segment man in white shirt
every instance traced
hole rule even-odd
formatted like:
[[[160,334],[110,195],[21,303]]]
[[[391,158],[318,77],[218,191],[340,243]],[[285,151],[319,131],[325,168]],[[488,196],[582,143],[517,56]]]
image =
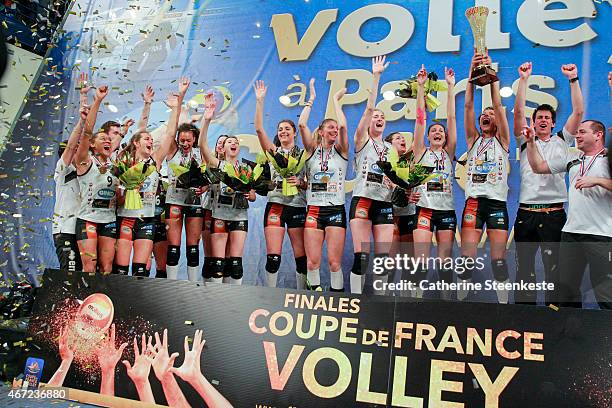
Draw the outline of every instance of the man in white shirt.
[[[558,254],[561,232],[566,220],[564,205],[567,200],[567,191],[564,172],[552,175],[546,174],[534,174],[527,160],[526,142],[522,134],[523,129],[526,125],[525,104],[529,78],[532,72],[532,62],[526,62],[519,67],[518,72],[520,77],[514,109],[514,134],[520,150],[520,168],[521,178],[519,203],[514,229],[514,238],[516,245],[517,272],[516,281],[535,282],[535,258],[537,251],[541,250],[545,281],[555,281],[558,273]],[[561,66],[562,73],[568,78],[571,96],[572,111],[560,132],[553,134],[556,121],[556,110],[548,104],[539,105],[534,111],[531,118],[535,128],[535,144],[545,159],[562,155],[573,142],[584,112],[583,99],[578,79],[578,69],[573,63]],[[516,291],[515,296],[515,303],[536,304],[536,291]]]
[[[569,197],[568,218],[562,230],[559,260],[559,279],[555,284],[555,294],[560,305],[570,307],[580,307],[582,303],[580,287],[587,264],[590,270],[590,278],[596,300],[601,308],[612,309],[612,258],[612,181],[608,167],[607,153],[605,147],[605,135],[606,129],[603,123],[595,120],[586,120],[580,124],[576,138],[578,152],[568,149],[557,157],[543,158],[536,146],[533,127],[524,129],[524,133],[527,143],[527,152],[529,163],[536,174],[555,174],[567,171],[569,175]]]

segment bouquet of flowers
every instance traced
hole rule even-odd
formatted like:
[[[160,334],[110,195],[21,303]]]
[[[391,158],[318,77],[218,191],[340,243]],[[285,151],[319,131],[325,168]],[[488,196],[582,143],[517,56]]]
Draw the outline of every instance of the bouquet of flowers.
[[[195,204],[198,198],[197,195],[197,189],[207,185],[214,184],[220,180],[220,172],[215,169],[210,169],[204,164],[199,164],[196,159],[192,157],[188,165],[186,166],[170,163],[170,167],[177,176],[177,188],[189,189],[189,193],[185,201],[186,204]]]
[[[428,73],[428,78],[424,85],[425,99],[426,108],[430,112],[434,110],[442,104],[436,97],[431,94],[432,91],[438,92],[448,90],[446,82],[438,82],[438,76],[434,71]],[[416,76],[413,76],[406,80],[407,81],[400,82],[400,88],[395,91],[395,95],[402,98],[416,98],[418,85]]]
[[[395,149],[390,149],[388,156],[388,161],[377,161],[377,164],[390,181],[398,186],[394,191],[392,200],[394,204],[401,207],[405,207],[408,203],[405,195],[407,191],[436,177],[433,173],[434,168],[414,163],[414,158],[412,152],[411,153],[400,156]]]
[[[247,193],[251,190],[260,190],[267,187],[270,183],[269,170],[267,178],[264,174],[265,168],[265,163],[256,163],[242,158],[243,162],[235,166],[232,163],[226,162],[224,167],[220,169],[220,180],[229,187],[239,193]],[[234,208],[239,209],[244,209],[248,208],[248,202],[244,194],[236,194],[234,198]]]
[[[278,174],[283,178],[282,183],[282,194],[285,196],[293,196],[298,194],[298,188],[295,186],[288,183],[286,179],[298,175],[304,167],[307,157],[304,150],[300,149],[296,146],[287,154],[278,151],[276,152],[266,151],[265,153],[268,160]]]
[[[124,208],[128,210],[135,210],[142,209],[143,205],[139,190],[143,183],[153,172],[157,170],[155,165],[147,161],[141,161],[135,164],[135,159],[131,153],[127,151],[119,155],[118,159],[113,164],[113,175],[118,178],[122,187],[126,189]]]

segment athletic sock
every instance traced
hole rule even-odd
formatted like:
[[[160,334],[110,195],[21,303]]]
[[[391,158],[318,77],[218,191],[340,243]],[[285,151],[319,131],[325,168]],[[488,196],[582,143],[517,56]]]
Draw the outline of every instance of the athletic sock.
[[[350,278],[350,285],[351,293],[356,294],[361,294],[362,292],[362,279],[363,275],[359,275],[352,272],[351,271]]]
[[[507,289],[499,288],[496,285],[496,290],[498,301],[501,304],[508,304],[509,300],[509,292]],[[499,281],[495,282],[499,285],[500,284],[504,284],[504,285],[509,282],[509,279],[507,279],[503,281]]]
[[[320,270],[321,269],[317,268],[312,270],[308,269],[307,272],[307,288],[309,285],[311,289],[315,289],[320,286]]]
[[[201,274],[201,270],[199,266],[188,266],[187,269],[188,277],[189,281],[196,282],[197,282],[200,274]]]
[[[296,272],[296,287],[298,290],[302,290],[306,289],[306,275],[298,272]]]
[[[238,285],[242,285],[242,279],[244,278],[238,278],[238,279],[230,277],[229,280],[229,284]]]
[[[331,291],[342,292],[344,291],[344,287],[343,274],[342,268],[337,271],[331,271],[330,273],[331,287]]]
[[[178,265],[167,265],[166,267],[167,277],[168,279],[172,279],[176,280],[178,275],[178,269],[179,269]]]
[[[276,272],[274,273],[266,272],[267,274],[267,286],[270,287],[276,287],[277,285],[277,277],[278,273]]]

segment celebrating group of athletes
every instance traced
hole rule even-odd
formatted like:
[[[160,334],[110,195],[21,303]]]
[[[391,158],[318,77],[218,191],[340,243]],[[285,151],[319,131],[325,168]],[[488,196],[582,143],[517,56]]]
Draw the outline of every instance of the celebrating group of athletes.
[[[176,165],[185,166],[193,159],[210,167],[240,166],[240,139],[231,135],[221,135],[211,150],[207,132],[215,114],[216,102],[209,94],[198,128],[190,122],[178,123],[190,79],[181,77],[177,93],[169,95],[166,102],[171,111],[163,137],[157,147],[146,126],[154,93],[148,86],[143,94],[144,108],[137,130],[124,147],[120,143],[128,129],[110,121],[96,129],[96,117],[109,88],[100,85],[90,106],[87,84],[81,88],[80,120],[61,152],[55,171],[56,192],[53,231],[60,268],[77,271],[129,274],[136,276],[148,276],[154,254],[156,277],[177,278],[184,225],[188,279],[241,284],[243,275],[242,258],[248,227],[248,210],[234,204],[237,193],[222,182],[198,189],[195,201],[189,189],[177,186]],[[596,120],[583,120],[583,102],[575,64],[560,67],[570,84],[572,112],[559,133],[553,133],[557,117],[552,105],[539,105],[534,111],[529,125],[525,118],[527,84],[532,70],[531,63],[523,63],[518,70],[520,77],[514,108],[514,133],[520,152],[520,203],[514,230],[517,255],[517,280],[535,281],[535,255],[540,245],[546,280],[555,284],[557,290],[547,294],[547,302],[580,307],[582,300],[580,287],[587,263],[596,299],[602,308],[612,306],[612,281],[608,253],[612,245],[612,184],[606,156],[604,123]],[[355,177],[349,217],[355,255],[349,282],[351,293],[361,293],[373,243],[375,258],[386,257],[399,250],[397,243],[409,242],[415,257],[428,257],[434,231],[440,259],[450,257],[457,227],[452,186],[457,137],[453,69],[444,69],[448,91],[446,127],[438,121],[426,128],[425,84],[428,78],[424,66],[418,73],[417,117],[411,147],[400,132],[385,135],[385,113],[375,108],[380,78],[388,64],[381,56],[372,60],[373,83],[364,113],[354,131]],[[296,139],[299,132],[307,159],[303,172],[284,181],[298,188],[298,194],[283,195],[282,178],[271,165],[271,176],[277,187],[268,193],[263,225],[267,251],[266,271],[269,286],[275,286],[281,262],[281,249],[286,230],[293,248],[298,289],[319,287],[323,243],[326,243],[332,291],[346,291],[341,266],[346,234],[345,185],[350,153],[347,122],[340,103],[347,89],[339,90],[333,97],[337,119],[326,118],[311,132],[308,121],[316,95],[313,80],[297,126],[287,118],[278,122],[273,139],[264,130],[265,83],[257,81],[254,88],[256,99],[255,128],[262,150],[287,156],[300,152]],[[507,206],[510,130],[496,81],[490,85],[493,104],[476,117],[474,109],[474,85],[468,82],[465,95],[464,118],[467,147],[465,202],[461,226],[461,256],[474,259],[485,225],[490,243],[491,268],[496,282],[509,281],[506,253],[509,226]],[[376,162],[386,161],[392,149],[433,170],[435,177],[410,191],[399,190],[384,174]],[[125,209],[125,194],[112,170],[113,161],[125,157],[157,168],[140,187],[143,206],[139,210]],[[446,267],[437,271],[440,280],[470,282],[474,271],[468,267],[461,275]],[[535,291],[516,293],[515,302],[536,304]],[[391,203],[393,194],[405,194],[408,205],[398,208]],[[491,61],[488,55],[474,54],[472,68]],[[425,280],[427,268],[412,271],[412,280]],[[499,303],[508,303],[508,290],[497,291]],[[203,238],[204,264],[199,266],[199,238]],[[257,198],[253,191],[245,194],[250,202]],[[564,173],[569,172],[569,195]],[[386,273],[374,277],[386,282]],[[563,205],[569,200],[567,216]]]

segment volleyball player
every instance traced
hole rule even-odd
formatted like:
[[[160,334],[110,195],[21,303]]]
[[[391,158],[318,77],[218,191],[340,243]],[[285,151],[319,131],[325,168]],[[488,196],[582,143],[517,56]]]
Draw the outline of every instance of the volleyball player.
[[[374,108],[378,91],[380,77],[389,63],[385,63],[386,56],[372,58],[372,65],[373,81],[366,107],[354,135],[355,147],[355,169],[356,173],[349,215],[354,251],[354,260],[350,276],[351,293],[362,293],[363,283],[369,262],[370,250],[370,235],[373,234],[375,258],[387,258],[393,238],[394,227],[393,220],[393,207],[391,201],[393,185],[377,164],[377,161],[386,161],[391,145],[382,139],[386,123],[384,113],[380,110]],[[383,284],[387,282],[388,277],[386,271],[376,276]]]
[[[455,76],[452,69],[445,69],[445,79],[448,87],[447,96],[447,129],[440,123],[433,123],[427,131],[428,147],[424,140],[426,112],[424,94],[424,85],[427,80],[427,74],[424,65],[418,74],[417,116],[413,149],[416,163],[432,168],[436,177],[415,189],[421,195],[416,207],[416,227],[413,234],[414,238],[415,254],[424,260],[429,257],[433,232],[436,231],[436,240],[438,247],[438,258],[444,260],[451,257],[457,220],[454,208],[454,203],[452,187],[453,183],[453,160],[455,156],[457,135],[456,130],[455,98],[454,93]],[[449,268],[442,268],[438,270],[439,280],[449,283],[453,281],[453,270]],[[426,264],[421,264],[421,270],[417,272],[422,280],[426,278],[427,272]],[[445,298],[450,298],[450,293],[444,291],[440,294]]]
[[[119,153],[119,160],[132,159],[132,166],[142,162],[147,166],[154,166],[155,170],[148,177],[139,189],[139,193],[142,198],[142,209],[125,209],[125,197],[120,190],[117,212],[118,232],[117,236],[118,242],[115,260],[115,268],[119,273],[128,274],[130,258],[132,258],[132,276],[149,276],[147,265],[154,247],[156,201],[160,179],[159,172],[169,149],[175,137],[180,109],[188,85],[184,81],[179,84],[179,93],[175,95],[170,94],[166,101],[166,105],[171,108],[170,118],[165,135],[157,149],[153,150],[153,139],[150,133],[145,130],[139,130],[133,135],[125,149]]]
[[[112,140],[109,134],[103,131],[93,133],[98,111],[103,100],[108,94],[108,86],[100,86],[96,91],[95,97],[86,119],[85,128],[80,140],[75,157],[75,161],[81,201],[76,222],[76,235],[83,264],[83,272],[94,272],[98,269],[105,274],[111,272],[115,252],[116,220],[116,190],[118,186],[118,180],[112,173],[111,168]]]
[[[306,198],[305,191],[306,185],[303,175],[289,177],[286,182],[293,186],[298,187],[298,193],[290,196],[283,195],[282,190],[283,179],[270,164],[272,179],[276,186],[274,190],[269,192],[264,217],[264,233],[266,240],[267,256],[266,260],[267,284],[271,287],[276,287],[277,279],[277,274],[281,264],[281,253],[286,227],[293,250],[295,260],[297,289],[305,289],[307,265],[304,246],[304,226],[306,218]],[[263,116],[264,102],[267,90],[263,81],[257,81],[254,87],[256,98],[255,127],[259,142],[263,150],[275,154],[281,154],[287,156],[299,157],[301,150],[296,144],[296,127],[293,121],[286,119],[281,120],[277,125],[274,141],[270,141],[263,124]]]
[[[493,106],[485,108],[478,119],[480,130],[476,127],[476,119],[474,109],[474,85],[468,81],[465,96],[464,118],[465,134],[468,148],[467,159],[466,203],[463,213],[461,235],[461,252],[464,257],[474,260],[483,229],[486,226],[490,244],[490,256],[493,275],[497,282],[508,282],[508,269],[505,257],[509,223],[506,203],[508,190],[507,180],[509,169],[508,151],[510,140],[509,126],[499,92],[499,82],[490,83]],[[470,68],[470,79],[473,67],[491,63],[489,56],[475,53]],[[499,303],[508,303],[508,290],[498,289],[497,294]],[[470,266],[459,276],[463,281],[471,282],[473,270]],[[460,290],[458,297],[463,298],[466,293]],[[475,263],[465,261],[468,266]]]
[[[87,94],[91,88],[87,83],[87,74],[82,74],[80,78],[80,96],[79,119],[67,141],[60,144],[60,148],[58,152],[60,157],[56,165],[54,174],[55,188],[55,199],[53,215],[52,232],[60,269],[71,271],[81,271],[83,267],[75,233],[76,219],[77,212],[80,206],[79,187],[76,170],[73,161],[89,110],[87,98]]]
[[[249,201],[255,201],[256,197],[253,190],[247,193],[238,192],[221,182],[212,186],[213,196],[211,230],[211,245],[212,259],[210,265],[211,269],[212,281],[218,283],[242,284],[243,274],[243,262],[244,245],[248,231],[248,209],[235,207],[236,194],[244,194]],[[223,142],[224,160],[218,159],[208,146],[207,134],[210,123],[213,119],[216,107],[216,103],[212,95],[207,95],[206,100],[205,112],[202,118],[201,128],[199,138],[199,148],[208,167],[224,169],[226,163],[231,164],[238,172],[241,164],[239,160],[240,148],[239,139],[235,136],[228,135]]]
[[[185,225],[187,266],[188,280],[197,281],[200,274],[199,259],[199,244],[203,221],[203,210],[201,204],[201,199],[198,195],[195,200],[191,200],[190,189],[178,185],[178,177],[172,168],[172,164],[188,167],[193,159],[199,164],[201,163],[200,153],[197,144],[200,129],[190,124],[184,123],[178,126],[176,139],[171,145],[166,158],[168,165],[168,188],[166,194],[166,201],[165,220],[167,227],[167,235],[168,247],[166,263],[166,270],[168,279],[176,279],[178,274],[178,264],[180,259],[183,224]],[[190,82],[189,78],[181,78],[183,86],[189,87]]]
[[[346,233],[345,190],[345,180],[348,164],[348,144],[346,120],[338,101],[345,95],[347,89],[342,89],[333,96],[338,121],[328,118],[323,120],[313,136],[308,126],[310,112],[316,96],[314,79],[310,79],[310,97],[301,114],[298,125],[305,149],[309,157],[306,164],[307,192],[307,211],[304,235],[304,241],[307,260],[307,282],[310,288],[316,289],[320,287],[320,270],[323,242],[327,243],[331,285],[331,290],[340,292],[344,290],[344,280],[341,265]]]

